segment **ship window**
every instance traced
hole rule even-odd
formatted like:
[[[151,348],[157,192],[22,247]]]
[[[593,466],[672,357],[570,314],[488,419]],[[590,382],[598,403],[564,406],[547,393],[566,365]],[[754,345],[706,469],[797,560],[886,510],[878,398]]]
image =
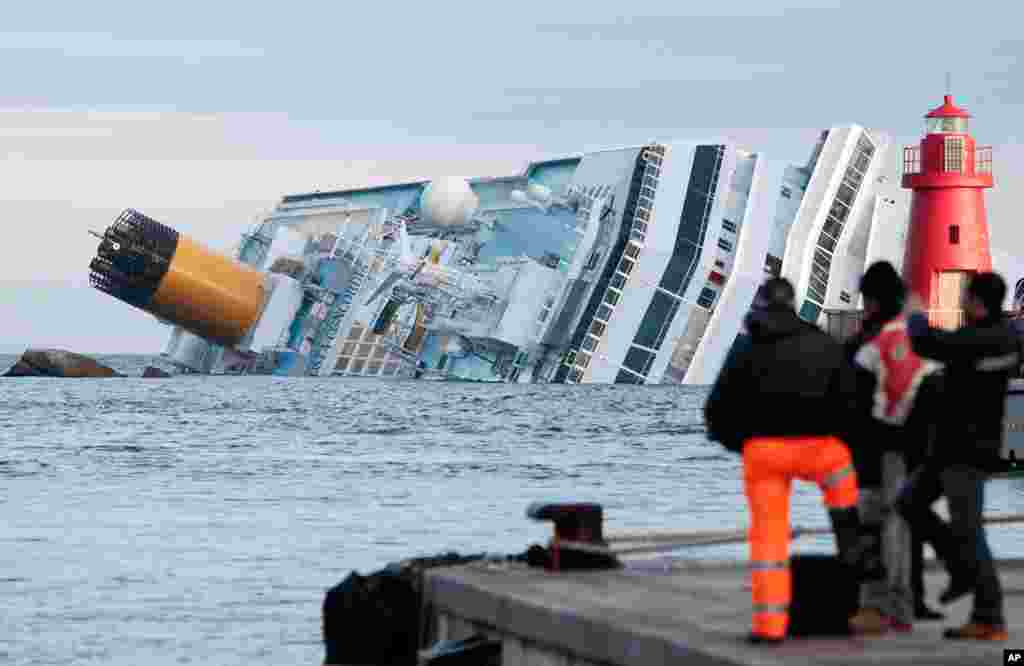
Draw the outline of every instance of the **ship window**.
[[[582,344],[582,348],[587,351],[593,351],[597,347],[599,340],[591,336],[587,336],[584,340]]]
[[[827,234],[825,233],[821,233],[818,245],[824,248],[831,252],[834,251],[836,244],[836,240]]]
[[[647,231],[647,225],[644,223],[639,221],[635,221],[633,226],[634,230],[644,233]]]
[[[621,290],[624,286],[626,282],[626,278],[621,274],[615,274],[612,278],[610,284],[613,287]]]
[[[626,275],[630,274],[634,267],[634,262],[625,258],[623,258],[619,266],[618,270]]]
[[[654,189],[650,187],[642,187],[641,192],[645,197],[653,198],[655,193]]]
[[[640,220],[648,221],[650,216],[649,211],[646,209],[637,208],[636,215]]]
[[[823,281],[827,281],[829,274],[828,269],[815,262],[812,265],[812,275]]]
[[[630,243],[626,248],[625,252],[626,256],[632,259],[636,259],[640,253],[640,247],[636,244]]]
[[[848,292],[844,291],[841,291],[840,296],[840,300],[845,303],[850,303],[851,301],[851,296]]]
[[[642,232],[637,230],[633,230],[630,235],[631,240],[633,240],[641,244],[645,243],[645,236]]]
[[[830,216],[837,220],[838,222],[843,223],[846,219],[850,209],[837,200],[834,200],[830,210]]]
[[[653,188],[657,188],[657,180],[651,176],[644,176],[642,184],[646,187]]]
[[[792,195],[792,191],[789,187],[785,186],[784,185],[781,189],[781,197],[789,199]]]
[[[595,314],[596,319],[602,320],[606,322],[611,318],[612,308],[607,305],[602,304],[599,308],[596,315]]]
[[[715,266],[718,268],[725,268],[725,262],[721,260],[715,260]]]
[[[647,351],[634,346],[629,349],[626,355],[623,365],[638,374],[645,375],[647,368],[649,368],[654,355]]]
[[[723,250],[728,252],[733,250],[732,245],[729,241],[723,239],[719,239],[718,246]]]
[[[604,301],[610,305],[616,305],[619,301],[620,296],[618,292],[612,289],[607,290]]]
[[[803,303],[798,316],[805,321],[816,323],[821,311],[821,307],[818,305],[808,300]]]
[[[722,226],[725,230],[734,233],[738,230],[737,229],[736,224],[729,220],[723,220]]]
[[[949,242],[954,245],[959,244],[960,238],[959,225],[949,225]]]
[[[868,138],[866,134],[862,134],[858,139],[857,148],[862,151],[869,156],[873,155],[875,149],[873,144]]]
[[[838,238],[841,234],[842,228],[842,224],[832,218],[828,218],[823,227],[823,231],[834,238]]]
[[[859,152],[854,162],[853,166],[862,173],[865,173],[867,170],[871,160],[870,156],[863,152]]]
[[[950,136],[944,138],[944,171],[948,172],[959,173],[963,172],[964,161],[963,157],[964,153],[964,144],[963,137],[955,136]]]
[[[824,251],[820,248],[815,248],[814,262],[821,264],[826,270],[830,268],[831,262],[831,258],[829,254]]]
[[[848,168],[844,174],[843,182],[849,185],[855,192],[859,187],[862,181],[863,177],[855,168]]]
[[[812,275],[809,281],[809,295],[815,300],[820,303],[824,303],[827,290],[827,286],[826,282]]]
[[[582,368],[588,368],[591,358],[588,354],[579,353],[576,358],[576,363],[577,367]]]
[[[604,333],[606,328],[605,324],[597,321],[593,321],[590,330],[590,334],[600,338]]]
[[[717,293],[713,290],[705,287],[697,300],[697,304],[706,309],[709,309],[714,302]]]
[[[845,204],[849,206],[851,205],[856,193],[847,183],[841,184],[837,193],[836,198]]]

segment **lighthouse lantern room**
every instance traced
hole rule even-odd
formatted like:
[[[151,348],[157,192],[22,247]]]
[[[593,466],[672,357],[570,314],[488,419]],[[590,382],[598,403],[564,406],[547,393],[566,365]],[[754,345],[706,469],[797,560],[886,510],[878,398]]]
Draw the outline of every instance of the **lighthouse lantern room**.
[[[991,147],[977,147],[974,139],[968,132],[969,112],[954,105],[951,95],[946,95],[943,104],[925,115],[926,133],[918,146],[905,147],[902,186],[913,191],[903,273],[909,290],[921,297],[929,310],[932,323],[945,328],[957,328],[963,320],[962,301],[965,288],[972,274],[991,270],[990,244],[984,203],[983,190],[993,186]]]

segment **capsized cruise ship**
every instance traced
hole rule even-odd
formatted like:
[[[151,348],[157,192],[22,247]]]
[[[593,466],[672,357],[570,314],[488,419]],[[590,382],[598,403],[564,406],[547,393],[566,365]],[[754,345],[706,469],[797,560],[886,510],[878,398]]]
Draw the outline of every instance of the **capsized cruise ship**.
[[[206,333],[210,326],[186,325],[162,314],[182,307],[170,302],[188,290],[152,287],[163,304],[153,312],[174,327],[163,355],[184,372],[397,377],[506,382],[711,384],[738,335],[758,285],[766,275],[785,275],[797,285],[801,317],[818,322],[830,307],[856,307],[856,284],[866,262],[880,257],[900,261],[907,209],[881,193],[881,171],[889,141],[881,134],[852,124],[823,131],[806,164],[785,167],[732,143],[671,142],[602,150],[529,164],[522,172],[505,177],[447,178],[377,187],[288,195],[240,239],[233,256],[250,296],[234,338],[217,339]],[[118,224],[157,226],[164,235],[177,233],[134,211]],[[171,248],[171,272],[182,286],[195,271],[184,266],[176,272]],[[253,291],[255,271],[264,276],[262,291]]]

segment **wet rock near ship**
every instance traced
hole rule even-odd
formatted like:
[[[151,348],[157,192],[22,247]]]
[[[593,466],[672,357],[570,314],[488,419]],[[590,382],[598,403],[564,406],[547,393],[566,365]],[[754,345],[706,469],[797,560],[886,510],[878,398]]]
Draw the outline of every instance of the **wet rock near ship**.
[[[103,378],[124,376],[111,368],[87,356],[60,349],[27,349],[18,360],[3,376],[8,377],[46,377],[69,378]]]

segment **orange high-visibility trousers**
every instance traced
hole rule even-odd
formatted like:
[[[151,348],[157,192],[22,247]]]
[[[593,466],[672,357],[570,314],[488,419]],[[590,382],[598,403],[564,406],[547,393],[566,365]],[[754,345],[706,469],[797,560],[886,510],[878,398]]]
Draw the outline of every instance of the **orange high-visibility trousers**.
[[[823,490],[825,505],[831,509],[855,507],[858,499],[857,481],[848,447],[839,439],[829,436],[811,437],[780,437],[752,438],[746,441],[743,448],[744,482],[750,513],[749,541],[753,610],[753,632],[758,635],[775,638],[785,637],[788,624],[788,609],[791,597],[791,582],[788,558],[790,535],[790,496],[791,482],[793,478],[815,482]]]

